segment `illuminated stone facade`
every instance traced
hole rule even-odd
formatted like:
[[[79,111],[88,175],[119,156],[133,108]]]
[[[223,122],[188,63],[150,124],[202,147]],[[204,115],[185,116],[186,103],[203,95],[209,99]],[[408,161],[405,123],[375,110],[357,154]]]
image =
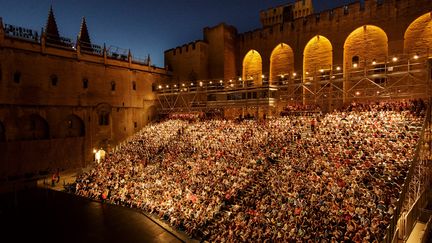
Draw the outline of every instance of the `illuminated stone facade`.
[[[44,33],[40,34],[35,31],[7,24],[0,23],[0,180],[4,182],[36,177],[44,173],[52,171],[58,168],[65,169],[84,166],[94,159],[93,148],[109,150],[150,122],[156,115],[154,103],[153,83],[165,81],[168,76],[166,70],[152,66],[147,63],[135,59],[131,53],[117,53],[107,48],[91,44],[87,28],[84,18],[76,44],[59,35],[52,10],[51,9]]]
[[[204,40],[198,42],[205,46],[205,51],[200,53],[199,58],[189,59],[187,53],[177,51],[185,47],[179,47],[165,51],[165,63],[176,78],[172,83],[187,84],[191,81],[185,74],[200,70],[199,75],[194,76],[194,80],[201,80],[203,88],[190,90],[207,92],[215,89],[208,80],[221,80],[229,101],[231,88],[276,85],[277,92],[273,109],[278,110],[289,103],[317,104],[324,110],[331,110],[354,100],[364,100],[427,97],[430,86],[430,71],[432,52],[432,0],[410,0],[406,1],[390,0],[365,0],[318,13],[312,13],[290,18],[283,18],[283,5],[261,12],[260,16],[263,27],[252,31],[236,34],[234,27],[223,24],[204,30]],[[225,42],[216,44],[206,40],[210,32],[214,40],[217,30],[222,30],[217,32]],[[313,9],[311,1],[302,1],[308,4],[307,8]],[[220,108],[227,110],[229,102],[224,106],[221,101]],[[294,4],[302,4],[301,0]],[[269,106],[261,109],[268,110]],[[184,64],[192,62],[190,66]],[[230,72],[221,71],[222,68]]]

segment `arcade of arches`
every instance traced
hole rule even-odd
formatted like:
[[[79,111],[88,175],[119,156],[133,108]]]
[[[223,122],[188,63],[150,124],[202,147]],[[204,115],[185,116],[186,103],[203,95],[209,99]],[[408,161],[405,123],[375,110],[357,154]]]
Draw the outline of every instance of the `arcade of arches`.
[[[62,120],[56,124],[49,124],[44,118],[37,114],[31,114],[22,116],[16,121],[10,121],[11,124],[17,124],[8,127],[7,131],[4,124],[0,121],[0,141],[6,141],[6,134],[8,134],[7,140],[12,141],[41,140],[53,138],[62,138],[81,137],[85,136],[85,127],[84,123],[81,118],[77,116],[72,114],[67,116]]]
[[[344,43],[343,62],[343,69],[345,74],[364,68],[365,66],[372,66],[373,62],[379,64],[388,61],[389,56],[388,43],[388,37],[384,30],[377,26],[371,25],[365,25],[359,27],[351,32],[346,39]],[[415,55],[432,57],[432,11],[421,16],[412,22],[408,27],[404,35],[404,52],[409,58]],[[306,45],[303,52],[303,76],[307,78],[309,74],[324,70],[331,70],[333,65],[333,47],[331,41],[322,35],[317,35],[310,40]],[[294,72],[294,50],[288,45],[283,42],[274,47],[270,56],[270,66],[269,81],[277,81],[281,75],[289,74]],[[243,80],[254,79],[256,85],[262,83],[262,61],[260,53],[252,48],[244,55],[242,75]],[[350,88],[347,84],[345,89]]]

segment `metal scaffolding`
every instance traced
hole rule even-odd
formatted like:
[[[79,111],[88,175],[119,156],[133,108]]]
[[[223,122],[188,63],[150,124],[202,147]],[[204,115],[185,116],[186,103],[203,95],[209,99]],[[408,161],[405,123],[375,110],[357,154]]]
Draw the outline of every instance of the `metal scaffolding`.
[[[401,54],[398,58],[394,58],[384,63],[364,63],[359,67],[345,67],[334,65],[326,69],[321,69],[311,73],[307,73],[303,76],[296,73],[279,75],[276,80],[266,80],[267,74],[260,77],[250,77],[246,81],[238,77],[228,80],[208,80],[160,83],[156,85],[155,90],[157,94],[158,108],[159,113],[164,114],[179,112],[211,112],[215,110],[222,110],[236,108],[246,109],[251,108],[279,110],[289,104],[309,104],[318,105],[324,112],[339,108],[352,102],[372,101],[381,100],[429,98],[432,91],[430,74],[432,59],[416,56],[410,58]],[[259,84],[253,80],[262,80]]]

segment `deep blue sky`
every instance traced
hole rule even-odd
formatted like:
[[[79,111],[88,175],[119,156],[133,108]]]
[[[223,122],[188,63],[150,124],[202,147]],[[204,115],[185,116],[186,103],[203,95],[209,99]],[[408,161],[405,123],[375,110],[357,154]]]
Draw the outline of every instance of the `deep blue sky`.
[[[202,29],[207,26],[213,26],[223,22],[234,26],[241,32],[252,30],[260,27],[259,16],[259,11],[290,2],[293,0],[157,0],[125,0],[121,1],[105,0],[0,0],[0,15],[6,23],[36,30],[40,33],[40,29],[45,26],[49,8],[52,4],[58,27],[61,35],[70,38],[75,41],[80,28],[81,18],[85,15],[91,40],[96,44],[120,47],[124,49],[131,49],[133,55],[144,59],[149,53],[153,64],[163,67],[163,54],[165,50],[202,38]],[[315,11],[321,11],[345,4],[355,0],[314,0]]]

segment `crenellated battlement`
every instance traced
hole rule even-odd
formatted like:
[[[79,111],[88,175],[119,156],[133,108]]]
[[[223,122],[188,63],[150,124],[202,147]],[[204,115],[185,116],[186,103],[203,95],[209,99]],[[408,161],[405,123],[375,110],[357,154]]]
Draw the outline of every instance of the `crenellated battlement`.
[[[365,0],[363,1],[356,1],[349,4],[309,15],[304,17],[294,19],[294,20],[271,26],[257,29],[239,34],[239,38],[242,42],[249,40],[261,39],[267,35],[271,35],[276,32],[283,32],[283,34],[289,34],[300,30],[317,29],[324,29],[336,23],[345,23],[355,25],[359,22],[376,22],[385,18],[395,18],[402,14],[406,14],[408,12],[416,12],[420,9],[415,6],[422,6],[422,9],[427,8],[432,9],[432,1],[428,0],[408,0],[404,1],[400,0]]]
[[[180,46],[164,51],[165,55],[173,55],[171,56],[181,55],[187,53],[191,53],[200,52],[201,50],[202,49],[198,47],[201,45],[206,45],[208,44],[204,41],[202,40],[196,40]]]

